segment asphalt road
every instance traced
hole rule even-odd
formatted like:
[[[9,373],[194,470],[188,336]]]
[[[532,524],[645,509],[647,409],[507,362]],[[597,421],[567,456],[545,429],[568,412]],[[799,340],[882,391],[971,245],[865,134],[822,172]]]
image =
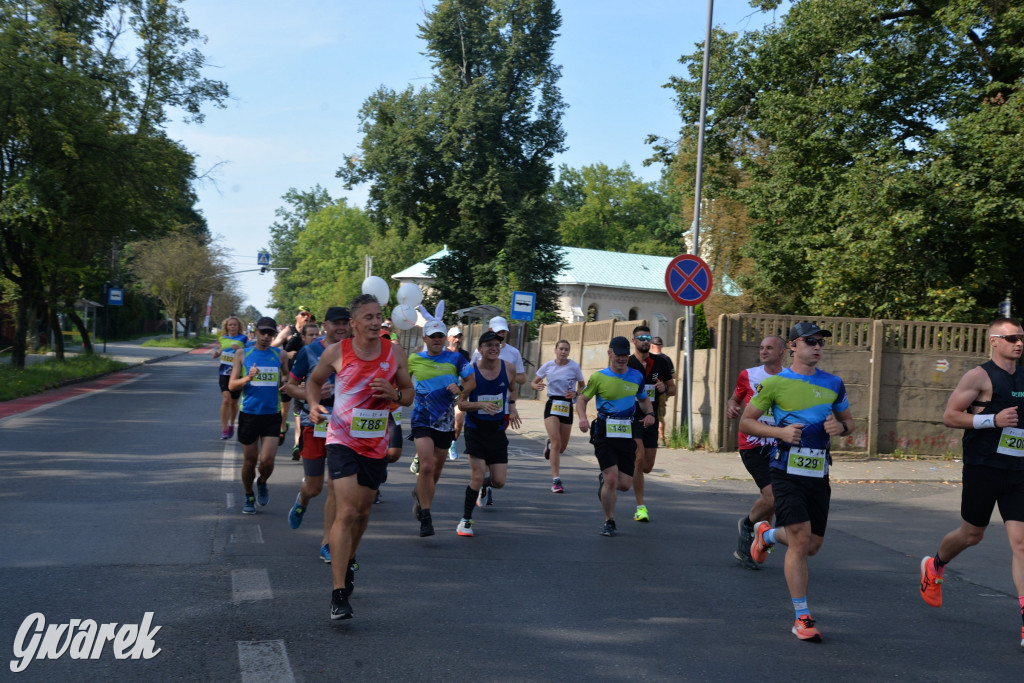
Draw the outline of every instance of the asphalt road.
[[[1024,656],[1018,647],[1020,624],[1005,534],[997,516],[986,540],[949,565],[943,608],[928,608],[918,596],[918,563],[958,521],[959,486],[940,482],[837,484],[825,547],[811,562],[810,607],[825,637],[821,645],[799,642],[789,631],[793,618],[782,570],[783,548],[758,572],[743,570],[731,558],[737,520],[752,502],[753,483],[730,478],[684,481],[666,463],[647,482],[651,524],[631,522],[632,493],[619,498],[619,536],[607,539],[597,533],[603,519],[596,498],[596,463],[592,457],[567,457],[562,464],[566,495],[551,494],[548,469],[536,441],[513,435],[509,485],[495,494],[495,506],[476,512],[475,538],[455,535],[469,468],[464,459],[447,464],[433,508],[437,536],[421,540],[411,512],[409,454],[392,469],[359,551],[352,621],[329,621],[330,571],[318,558],[322,497],[312,504],[302,529],[292,531],[285,520],[301,479],[301,467],[290,459],[291,432],[270,481],[271,503],[254,516],[240,515],[239,446],[220,440],[215,362],[193,353],[138,367],[132,381],[81,399],[0,421],[0,648],[13,660],[17,631],[29,614],[42,613],[49,625],[88,619],[101,623],[139,624],[150,611],[159,653],[151,659],[116,660],[109,645],[97,661],[62,658],[32,661],[21,674],[0,666],[0,678],[11,680],[578,680],[1021,680]]]

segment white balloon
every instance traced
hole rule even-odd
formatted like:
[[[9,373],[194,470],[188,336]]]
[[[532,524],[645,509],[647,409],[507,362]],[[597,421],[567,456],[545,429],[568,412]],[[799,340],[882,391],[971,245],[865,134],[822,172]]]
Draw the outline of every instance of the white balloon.
[[[406,330],[410,329],[416,325],[418,320],[416,309],[408,305],[401,305],[394,308],[391,313],[391,319],[394,326],[401,330]]]
[[[410,282],[400,286],[397,292],[397,299],[400,304],[414,307],[420,304],[423,299],[423,294],[419,286]]]
[[[384,279],[377,276],[372,276],[365,278],[362,284],[362,292],[365,294],[370,294],[376,297],[380,305],[384,307],[388,304],[390,297],[390,289],[388,284]]]

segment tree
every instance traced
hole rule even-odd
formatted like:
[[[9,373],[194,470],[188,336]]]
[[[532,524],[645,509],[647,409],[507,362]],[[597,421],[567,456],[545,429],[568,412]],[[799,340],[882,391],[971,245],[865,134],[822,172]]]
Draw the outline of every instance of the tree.
[[[299,191],[292,187],[281,197],[287,204],[276,209],[274,214],[279,218],[269,228],[271,236],[269,250],[273,267],[288,269],[275,271],[275,284],[271,291],[272,299],[271,306],[281,311],[295,312],[299,304],[304,306],[296,292],[302,290],[308,282],[306,276],[297,269],[296,244],[310,217],[329,206],[334,202],[327,190],[318,184],[308,191]]]
[[[89,349],[88,332],[74,314],[73,303],[85,291],[96,292],[110,270],[110,254],[130,240],[167,231],[186,222],[205,232],[203,218],[192,209],[195,199],[191,183],[196,176],[192,154],[163,134],[167,107],[177,107],[188,118],[201,122],[204,102],[220,103],[228,94],[224,84],[202,78],[203,56],[190,46],[199,40],[176,1],[98,0],[89,3],[55,0],[0,0],[0,135],[0,273],[19,288],[12,363],[23,367],[30,318],[35,314],[47,321],[51,330],[58,331],[57,313],[66,312],[79,328]],[[58,358],[62,356],[61,336],[56,333]]]
[[[748,250],[757,268],[740,280],[755,308],[790,313],[972,321],[990,317],[1008,290],[1018,301],[1024,293],[1013,268],[1024,256],[1024,173],[1018,149],[1024,126],[1020,89],[1024,72],[1024,17],[1014,3],[967,0],[905,1],[801,0],[775,24],[740,36],[715,31],[707,148],[712,165],[740,164],[750,183],[727,191],[757,222],[751,226]],[[673,79],[686,128],[697,122],[700,53],[684,58],[690,77]],[[781,3],[775,0],[753,3],[769,11]]]
[[[441,0],[419,28],[436,71],[431,84],[419,90],[409,88],[400,93],[382,87],[365,102],[360,113],[363,138],[359,155],[351,155],[338,173],[349,189],[362,182],[370,182],[368,213],[381,230],[392,228],[402,237],[417,228],[426,241],[447,244],[451,253],[433,264],[434,288],[452,309],[478,303],[506,304],[513,288],[537,292],[539,308],[554,308],[558,292],[555,280],[563,265],[557,247],[556,217],[547,195],[552,178],[551,157],[565,148],[561,117],[565,107],[556,84],[561,70],[552,63],[553,44],[562,19],[551,0]]]

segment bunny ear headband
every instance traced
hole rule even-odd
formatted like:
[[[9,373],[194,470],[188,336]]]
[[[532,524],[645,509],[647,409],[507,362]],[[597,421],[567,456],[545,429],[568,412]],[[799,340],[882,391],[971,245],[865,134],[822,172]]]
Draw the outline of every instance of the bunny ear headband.
[[[425,307],[421,305],[418,306],[418,309],[427,321],[439,321],[443,323],[444,304],[444,300],[440,300],[435,308],[435,312],[432,316]]]

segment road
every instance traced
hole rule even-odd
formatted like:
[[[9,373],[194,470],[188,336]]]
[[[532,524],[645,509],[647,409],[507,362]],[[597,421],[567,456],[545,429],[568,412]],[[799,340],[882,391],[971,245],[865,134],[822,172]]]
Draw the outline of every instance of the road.
[[[291,432],[270,481],[271,503],[254,516],[240,515],[239,446],[219,440],[215,362],[194,352],[135,368],[129,381],[78,399],[0,420],[0,644],[12,660],[17,631],[28,615],[41,612],[49,625],[88,619],[101,623],[139,624],[150,611],[159,653],[151,659],[117,660],[109,647],[98,660],[59,659],[34,661],[10,680],[152,680],[241,681],[390,680],[869,680],[876,679],[1017,681],[1024,667],[1008,545],[997,515],[987,539],[949,565],[943,608],[925,606],[917,592],[918,563],[958,521],[959,485],[935,481],[835,484],[829,529],[822,553],[811,560],[810,607],[825,637],[821,645],[799,642],[789,631],[793,617],[782,571],[782,548],[757,573],[741,569],[731,557],[737,519],[752,502],[753,484],[733,477],[688,478],[667,450],[647,486],[651,524],[631,522],[631,493],[619,500],[619,536],[601,537],[595,462],[579,437],[562,465],[567,494],[554,496],[539,441],[513,434],[509,486],[495,493],[495,506],[477,512],[474,538],[454,534],[469,473],[464,459],[446,465],[433,509],[437,536],[422,540],[411,513],[409,455],[392,469],[359,551],[353,621],[329,621],[330,571],[318,558],[322,498],[312,503],[303,528],[292,531],[285,520],[301,479],[301,467],[290,459]]]

